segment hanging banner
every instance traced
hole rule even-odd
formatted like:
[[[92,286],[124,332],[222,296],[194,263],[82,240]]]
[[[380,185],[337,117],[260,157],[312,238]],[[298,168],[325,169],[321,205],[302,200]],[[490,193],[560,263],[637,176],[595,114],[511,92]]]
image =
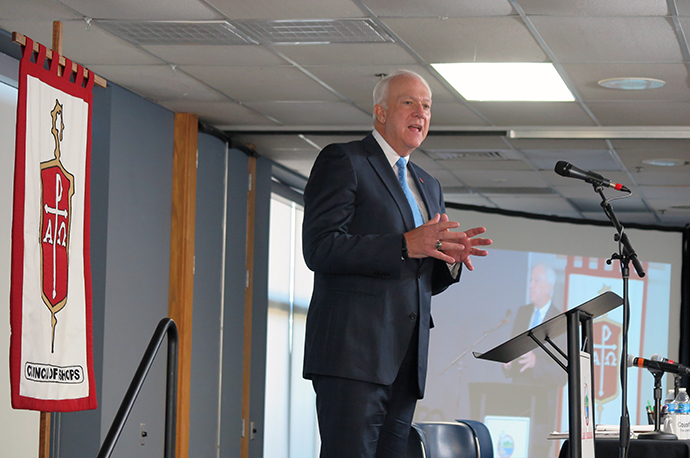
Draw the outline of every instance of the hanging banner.
[[[88,80],[83,79],[84,68],[78,65],[76,74],[72,73],[72,62],[67,59],[63,76],[58,75],[59,54],[53,53],[49,70],[45,68],[47,50],[42,44],[37,55],[33,50],[33,41],[26,36],[26,43],[20,64],[12,232],[12,252],[10,306],[11,337],[10,352],[10,371],[13,408],[55,412],[95,409],[97,405],[93,369],[92,340],[92,299],[89,248],[90,226],[90,185],[91,109],[94,74],[90,72]]]

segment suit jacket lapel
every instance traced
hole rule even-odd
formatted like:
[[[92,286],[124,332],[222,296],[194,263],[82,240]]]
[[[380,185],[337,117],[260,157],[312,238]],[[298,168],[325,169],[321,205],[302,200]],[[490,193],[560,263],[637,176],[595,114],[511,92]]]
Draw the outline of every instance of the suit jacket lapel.
[[[371,133],[364,140],[364,144],[365,150],[369,153],[368,160],[388,190],[399,209],[406,229],[410,230],[415,228],[414,218],[407,199],[393,170],[378,143]]]

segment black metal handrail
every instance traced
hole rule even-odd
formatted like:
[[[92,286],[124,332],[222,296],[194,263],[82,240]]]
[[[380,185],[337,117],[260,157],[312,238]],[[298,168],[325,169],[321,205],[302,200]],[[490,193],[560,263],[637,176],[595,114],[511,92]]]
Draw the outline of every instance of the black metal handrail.
[[[175,446],[177,386],[177,360],[178,332],[175,322],[169,318],[164,318],[159,323],[144,354],[103,443],[96,458],[108,458],[112,453],[145,380],[166,334],[168,338],[166,393],[164,458],[175,458]]]

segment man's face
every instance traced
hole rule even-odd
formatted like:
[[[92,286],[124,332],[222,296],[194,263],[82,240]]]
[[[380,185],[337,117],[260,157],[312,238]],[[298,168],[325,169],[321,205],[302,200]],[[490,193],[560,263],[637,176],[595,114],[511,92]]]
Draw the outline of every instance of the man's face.
[[[375,108],[376,118],[376,128],[390,146],[402,157],[408,156],[415,149],[421,145],[428,132],[431,115],[430,109],[431,105],[431,96],[423,82],[411,75],[401,75],[390,81],[388,91],[387,108],[377,104]]]
[[[542,267],[536,266],[533,270],[530,279],[530,287],[529,291],[530,297],[530,301],[538,308],[540,308],[547,304],[551,298],[553,285],[548,281],[546,273]]]

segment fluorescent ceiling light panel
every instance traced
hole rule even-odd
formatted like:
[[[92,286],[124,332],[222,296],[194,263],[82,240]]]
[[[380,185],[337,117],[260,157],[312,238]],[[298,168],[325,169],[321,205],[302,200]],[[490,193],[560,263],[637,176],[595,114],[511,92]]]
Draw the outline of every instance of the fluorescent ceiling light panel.
[[[576,100],[554,67],[551,63],[442,63],[432,65],[464,98],[470,101],[549,101],[568,102]]]

